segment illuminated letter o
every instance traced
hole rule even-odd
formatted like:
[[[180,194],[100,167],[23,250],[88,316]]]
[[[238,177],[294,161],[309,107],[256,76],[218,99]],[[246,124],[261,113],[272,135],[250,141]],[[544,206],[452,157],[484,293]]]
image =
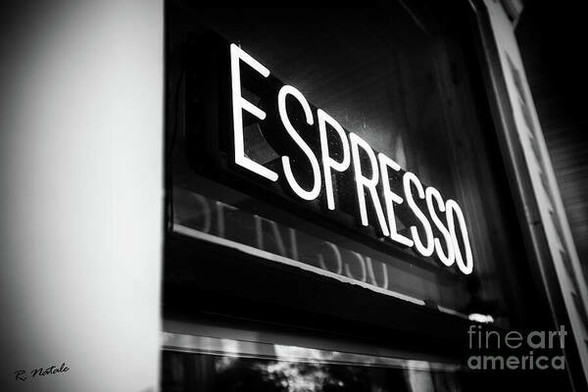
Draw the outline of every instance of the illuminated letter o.
[[[469,240],[467,228],[465,222],[465,218],[462,211],[457,202],[450,199],[446,203],[446,218],[453,241],[456,259],[456,263],[461,272],[467,275],[471,274],[473,270],[473,256]],[[465,249],[461,249],[457,238],[456,226],[456,222],[455,218],[457,218],[457,224],[459,225],[462,236],[462,241]]]

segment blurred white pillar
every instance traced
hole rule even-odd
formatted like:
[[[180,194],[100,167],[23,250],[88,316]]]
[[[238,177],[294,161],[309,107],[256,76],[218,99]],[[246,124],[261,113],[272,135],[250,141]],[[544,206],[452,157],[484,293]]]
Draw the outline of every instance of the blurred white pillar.
[[[157,390],[158,379],[162,226],[163,6],[161,0],[111,1],[53,1],[27,2],[3,13],[3,32],[0,36],[2,66],[0,70],[0,278],[1,328],[0,391],[142,392]],[[69,372],[32,378],[29,371],[36,368],[65,363]],[[25,370],[26,381],[15,380],[16,370]]]

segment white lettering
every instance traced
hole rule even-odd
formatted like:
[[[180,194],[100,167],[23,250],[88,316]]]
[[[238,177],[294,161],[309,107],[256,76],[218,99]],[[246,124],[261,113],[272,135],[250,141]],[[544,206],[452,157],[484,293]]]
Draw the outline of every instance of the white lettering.
[[[458,204],[454,200],[450,199],[446,203],[446,215],[449,228],[453,238],[456,260],[458,268],[466,275],[469,275],[473,270],[473,257],[470,245],[467,228],[465,224],[465,219],[462,211]],[[464,259],[464,255],[461,250],[457,238],[454,216],[456,217],[461,230],[465,254],[465,262]]]
[[[284,172],[288,183],[293,191],[301,198],[308,201],[316,199],[320,195],[321,185],[320,166],[316,157],[308,145],[298,133],[292,125],[289,119],[286,108],[286,98],[289,94],[298,100],[304,111],[307,124],[311,126],[314,122],[310,106],[301,92],[292,86],[286,85],[281,88],[278,95],[278,106],[280,117],[285,128],[294,141],[301,149],[308,158],[311,165],[313,176],[313,188],[309,191],[303,189],[298,183],[294,177],[291,167],[290,159],[287,155],[282,157],[282,163],[284,168]]]
[[[303,200],[310,201],[319,198],[324,175],[326,203],[328,210],[335,210],[338,191],[335,174],[345,172],[352,164],[360,221],[362,226],[370,226],[370,217],[377,220],[373,225],[379,234],[402,246],[415,247],[418,253],[427,258],[435,253],[444,266],[456,265],[463,274],[471,274],[473,270],[473,256],[464,214],[457,202],[450,199],[445,202],[440,192],[431,185],[425,189],[417,176],[410,172],[404,173],[402,180],[403,195],[394,192],[390,176],[402,170],[399,164],[382,153],[376,153],[367,142],[355,133],[346,133],[342,126],[322,109],[317,109],[317,119],[321,158],[320,163],[311,146],[294,127],[289,116],[287,101],[290,96],[299,104],[304,113],[305,121],[308,126],[315,125],[312,108],[302,93],[293,86],[285,85],[278,91],[277,102],[278,113],[284,129],[308,160],[312,174],[308,181],[300,183],[302,172],[297,170],[297,179],[292,168],[299,162],[283,154],[281,160],[286,181],[293,192]],[[263,77],[268,79],[270,71],[235,44],[230,44],[234,148],[234,159],[236,164],[273,182],[278,180],[279,174],[246,156],[243,117],[245,112],[263,121],[267,116],[265,112],[242,96],[240,63],[245,63]],[[406,202],[421,227],[413,225],[408,228],[411,238],[398,232],[395,207]],[[369,279],[376,281],[371,260],[358,259],[361,265],[363,280]],[[343,270],[342,259],[339,250],[331,246],[339,270]],[[286,253],[285,246],[280,237],[276,245],[282,254]],[[428,215],[422,211],[416,198],[425,201]],[[205,215],[203,230],[210,230],[211,222]],[[287,148],[278,138],[276,151],[282,151],[281,147]],[[294,258],[298,258],[298,249],[294,247],[290,250]],[[319,263],[323,268],[325,263],[323,255],[319,255]],[[218,226],[219,235],[224,235],[224,227]],[[258,238],[259,247],[263,249],[263,238]],[[346,273],[351,274],[349,265],[345,264]],[[444,212],[446,224],[439,218]],[[343,197],[338,203],[344,202],[348,205]],[[458,228],[461,235],[458,239]],[[371,204],[369,209],[367,198]]]
[[[437,238],[434,239],[436,253],[440,261],[447,266],[451,266],[455,261],[455,252],[453,246],[453,240],[451,234],[438,217],[434,203],[435,202],[438,210],[441,212],[445,212],[445,205],[441,195],[438,190],[432,187],[428,187],[425,192],[426,201],[430,216],[438,230],[440,231],[444,238],[447,249],[447,254],[444,253],[440,240]]]
[[[233,121],[234,143],[234,158],[236,164],[253,172],[274,182],[278,180],[278,174],[251,159],[245,155],[243,122],[242,113],[245,110],[261,120],[266,119],[266,113],[241,96],[240,69],[241,60],[266,78],[270,75],[270,71],[256,60],[234,44],[230,44],[231,64],[232,90]]]
[[[416,175],[411,172],[406,172],[403,177],[404,192],[408,205],[420,222],[425,232],[426,242],[426,247],[423,243],[418,233],[416,226],[411,226],[410,229],[415,246],[418,252],[425,257],[431,256],[434,251],[434,245],[432,229],[429,222],[415,202],[412,192],[411,183],[417,190],[418,196],[420,199],[424,199],[425,195],[422,184]]]
[[[376,157],[368,143],[354,133],[350,133],[349,136],[351,147],[355,177],[357,196],[359,206],[361,222],[363,226],[368,226],[369,222],[364,189],[367,189],[371,197],[372,201],[377,217],[379,223],[379,227],[384,236],[388,237],[390,234],[388,230],[381,204],[376,189],[379,179],[378,167]],[[372,175],[370,179],[363,174],[359,152],[359,146],[367,153],[371,167]]]
[[[414,246],[414,242],[410,239],[398,233],[394,211],[394,203],[401,204],[405,201],[400,196],[391,191],[388,167],[389,167],[398,172],[402,168],[397,163],[380,152],[378,155],[378,159],[380,163],[380,167],[383,190],[384,200],[387,212],[390,235],[390,239],[403,245],[410,247]]]
[[[329,210],[335,210],[335,205],[331,169],[341,172],[345,171],[350,166],[350,149],[346,134],[340,124],[334,119],[322,110],[318,109],[317,113],[319,129],[322,157],[322,161],[325,180],[325,190],[327,202],[327,206]],[[342,157],[340,162],[333,159],[330,155],[326,125],[329,124],[337,133],[341,143],[342,147],[341,153]]]

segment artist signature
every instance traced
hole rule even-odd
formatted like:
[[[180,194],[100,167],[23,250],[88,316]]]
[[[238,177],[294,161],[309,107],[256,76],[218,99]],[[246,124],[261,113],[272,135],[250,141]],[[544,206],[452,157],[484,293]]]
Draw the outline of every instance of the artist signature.
[[[55,365],[43,368],[35,368],[28,371],[26,370],[18,370],[14,372],[15,380],[22,381],[26,381],[30,378],[42,377],[55,374],[64,373],[70,370],[64,361],[61,366]]]

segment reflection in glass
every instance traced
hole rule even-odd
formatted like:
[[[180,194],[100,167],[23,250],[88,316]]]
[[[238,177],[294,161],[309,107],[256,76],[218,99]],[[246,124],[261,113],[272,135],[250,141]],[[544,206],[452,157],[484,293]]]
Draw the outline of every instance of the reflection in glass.
[[[162,392],[185,392],[189,391],[210,392],[356,392],[427,391],[460,391],[456,373],[438,371],[416,370],[409,367],[401,368],[393,368],[332,364],[318,362],[292,362],[269,359],[246,358],[164,351],[163,356]]]
[[[426,264],[410,266],[403,260],[381,252],[373,251],[367,253],[348,247],[352,243],[347,241],[346,246],[330,242],[235,206],[211,199],[192,191],[178,187],[174,191],[174,212],[175,232],[218,243],[218,239],[223,239],[222,245],[241,244],[249,246],[249,253],[276,260],[271,254],[287,261],[294,261],[362,284],[366,284],[379,291],[422,305],[428,300],[446,310],[456,312],[466,307],[469,301],[468,288],[458,274],[451,274],[438,268],[433,269]]]

